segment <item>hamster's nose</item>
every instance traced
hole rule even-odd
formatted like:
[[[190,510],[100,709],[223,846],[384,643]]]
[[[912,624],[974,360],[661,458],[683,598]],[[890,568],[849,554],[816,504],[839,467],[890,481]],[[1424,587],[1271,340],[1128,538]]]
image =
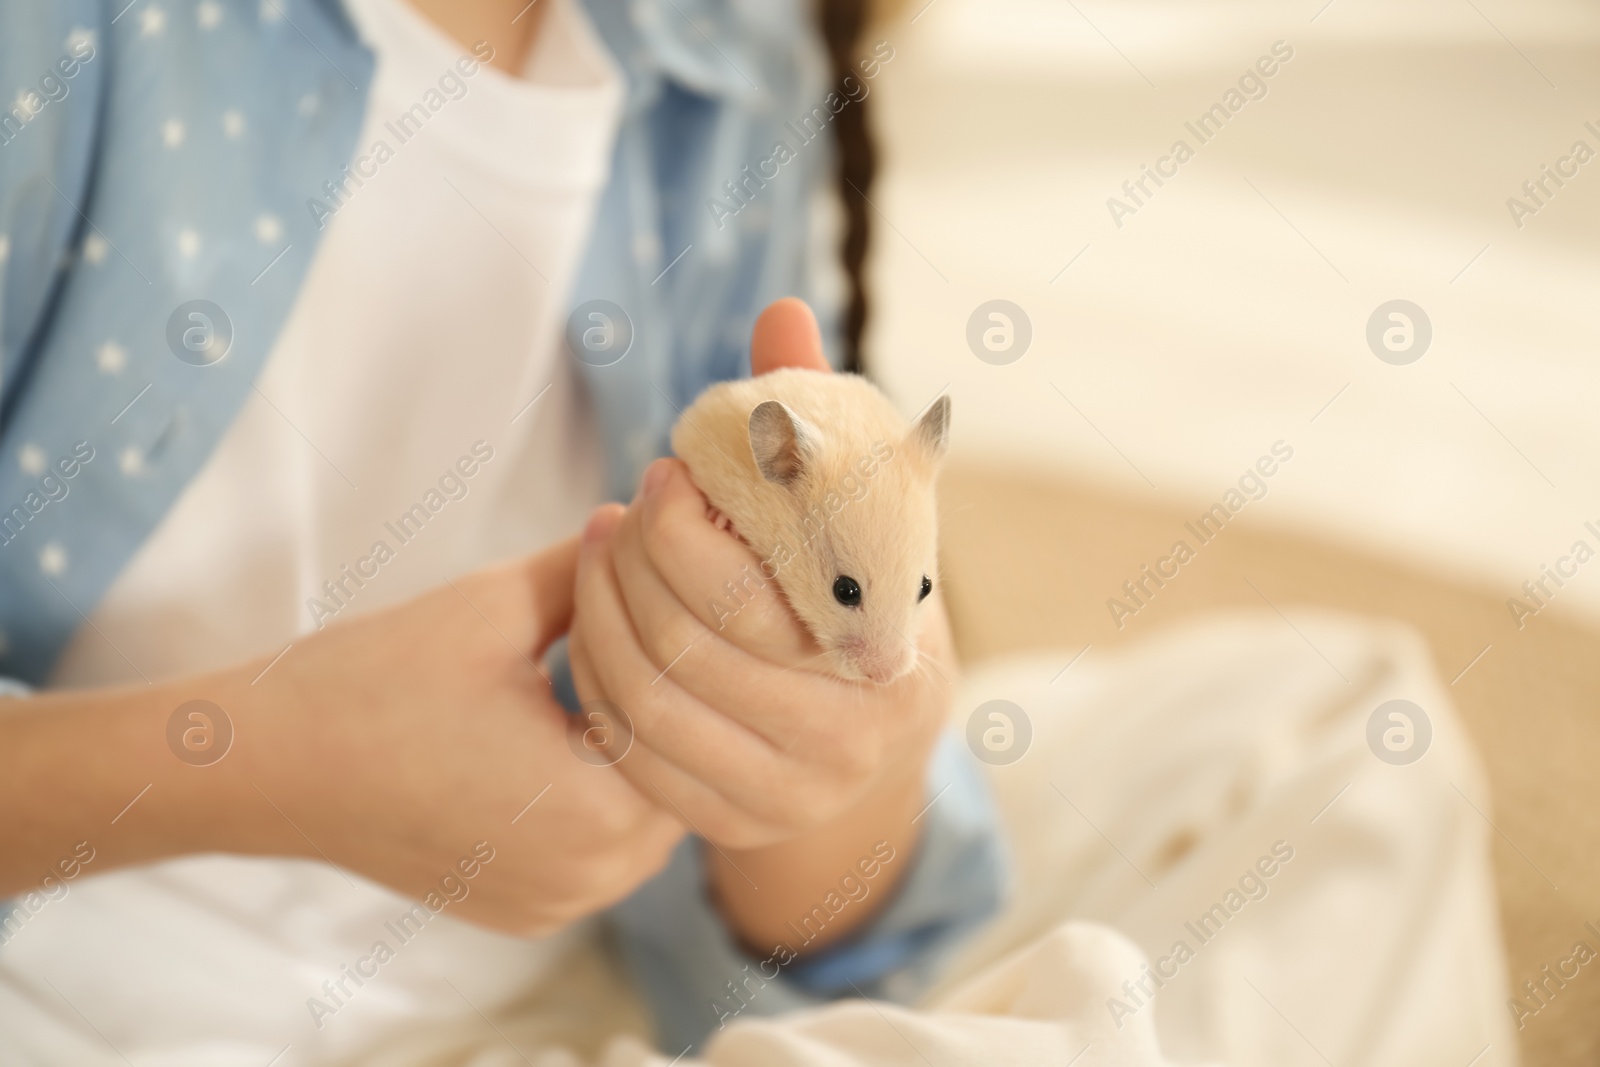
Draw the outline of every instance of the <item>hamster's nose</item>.
[[[907,647],[903,641],[897,637],[893,646],[875,645],[868,640],[850,645],[851,657],[857,670],[869,680],[880,685],[890,684],[913,668],[916,654],[915,649]]]
[[[881,662],[877,662],[864,666],[863,671],[871,682],[881,685],[889,684],[897,678],[898,672],[891,666]]]

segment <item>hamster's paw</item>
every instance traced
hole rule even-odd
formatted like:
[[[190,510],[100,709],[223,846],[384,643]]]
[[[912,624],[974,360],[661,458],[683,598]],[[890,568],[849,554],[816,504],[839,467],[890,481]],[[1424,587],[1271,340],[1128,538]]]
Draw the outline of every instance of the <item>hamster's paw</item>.
[[[707,518],[717,529],[726,531],[734,536],[738,536],[729,517],[713,506],[707,506]]]

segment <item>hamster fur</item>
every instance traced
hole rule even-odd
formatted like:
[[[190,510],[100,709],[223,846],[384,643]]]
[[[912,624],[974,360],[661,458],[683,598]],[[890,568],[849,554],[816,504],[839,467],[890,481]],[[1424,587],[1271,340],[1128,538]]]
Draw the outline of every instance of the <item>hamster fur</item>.
[[[911,426],[878,389],[859,376],[790,368],[709,388],[684,413],[672,430],[672,447],[712,506],[730,520],[736,532],[761,558],[761,578],[777,581],[790,607],[823,649],[825,669],[843,678],[885,684],[911,671],[916,663],[920,608],[936,576],[935,478],[948,444],[950,403],[943,395]],[[859,594],[854,604],[842,579],[853,580]]]

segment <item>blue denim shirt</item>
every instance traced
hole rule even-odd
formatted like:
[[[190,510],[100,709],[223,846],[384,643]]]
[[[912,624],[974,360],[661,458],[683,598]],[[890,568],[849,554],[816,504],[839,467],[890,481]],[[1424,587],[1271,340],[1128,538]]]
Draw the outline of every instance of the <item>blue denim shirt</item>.
[[[42,684],[61,650],[200,467],[240,409],[275,340],[317,249],[321,223],[311,204],[354,150],[375,62],[336,0],[217,0],[204,4],[116,0],[12,0],[0,7],[0,683]],[[813,252],[812,208],[832,169],[827,68],[805,4],[690,0],[586,0],[592,20],[626,76],[627,98],[613,165],[572,301],[610,300],[632,325],[633,344],[624,359],[582,361],[605,437],[610,490],[625,500],[645,463],[664,452],[675,413],[710,383],[748,373],[747,337],[758,309],[784,294],[810,298],[835,356],[836,312],[823,278],[832,251]],[[763,1014],[849,992],[911,996],[954,942],[996,907],[1002,868],[989,802],[963,748],[950,736],[930,769],[927,811],[909,876],[880,916],[849,943],[778,966],[741,953],[706,898],[694,841],[611,917],[672,1054],[741,1013]],[[167,335],[172,309],[199,298],[224,308],[233,330],[228,358],[209,366],[171,358]],[[165,116],[226,99],[250,120],[191,122],[181,164],[149,149]],[[249,227],[262,212],[284,219],[283,256],[269,273]],[[108,336],[121,338],[135,376],[97,374],[96,351]],[[184,255],[176,232],[181,218],[215,236],[201,255]],[[782,142],[792,156],[771,180],[750,174]],[[132,446],[146,458],[137,483],[109,459]],[[89,449],[106,460],[73,463]]]

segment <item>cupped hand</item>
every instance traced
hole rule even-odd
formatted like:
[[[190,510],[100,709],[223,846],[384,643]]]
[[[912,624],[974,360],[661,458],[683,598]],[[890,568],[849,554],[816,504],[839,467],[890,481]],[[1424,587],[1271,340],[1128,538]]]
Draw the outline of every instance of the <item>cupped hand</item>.
[[[597,511],[586,530],[578,568],[577,609],[571,644],[575,683],[584,701],[606,700],[622,709],[633,722],[633,748],[616,766],[646,795],[704,837],[727,849],[751,849],[793,839],[848,814],[884,788],[915,799],[929,752],[945,720],[954,674],[948,628],[937,596],[929,601],[919,642],[918,668],[888,685],[848,682],[820,672],[820,650],[786,605],[776,582],[762,582],[758,558],[746,545],[708,520],[706,500],[677,460],[659,460],[647,470],[639,496],[625,509],[615,505]],[[763,313],[752,341],[756,371],[799,365],[827,373],[814,320],[800,301],[783,301]]]

